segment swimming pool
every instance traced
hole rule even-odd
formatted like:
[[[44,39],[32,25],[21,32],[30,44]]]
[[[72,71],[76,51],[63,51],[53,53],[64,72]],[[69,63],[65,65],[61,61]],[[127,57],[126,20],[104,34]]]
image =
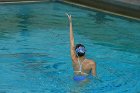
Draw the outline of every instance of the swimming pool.
[[[45,2],[47,3],[19,4],[12,4],[0,5],[0,70],[0,92],[3,93],[139,93],[140,91],[140,74],[139,76],[140,68],[140,31],[140,22],[129,19],[108,14],[67,5],[61,3],[57,3]],[[78,83],[73,81],[73,70],[71,66],[71,62],[69,50],[69,28],[67,18],[65,15],[65,11],[73,15],[73,20],[75,39],[75,43],[82,43],[86,46],[87,52],[87,57],[96,61],[97,65],[97,74],[100,80],[93,79],[89,82],[85,84]]]

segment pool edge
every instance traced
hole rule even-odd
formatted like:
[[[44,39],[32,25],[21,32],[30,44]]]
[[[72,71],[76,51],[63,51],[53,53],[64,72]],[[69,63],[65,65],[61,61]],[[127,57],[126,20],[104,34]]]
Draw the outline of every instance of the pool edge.
[[[0,1],[0,4],[10,4],[23,3],[30,3],[43,2],[52,2],[52,0],[31,0],[27,1],[23,0],[24,1]]]
[[[111,14],[123,17],[136,20],[139,21],[140,21],[140,17],[136,17],[124,14],[111,11],[107,10],[106,10],[92,6],[88,6],[80,3],[72,2],[68,0],[63,0],[65,1],[60,1],[61,3],[65,3],[78,6],[85,8],[86,8],[99,11]]]

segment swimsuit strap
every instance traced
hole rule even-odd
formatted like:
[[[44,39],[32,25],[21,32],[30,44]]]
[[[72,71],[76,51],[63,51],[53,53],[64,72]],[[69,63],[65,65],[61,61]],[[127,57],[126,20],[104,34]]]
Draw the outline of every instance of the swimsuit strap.
[[[82,72],[82,62],[81,64],[78,56],[79,69],[79,72]],[[83,61],[84,63],[86,59],[84,59]]]

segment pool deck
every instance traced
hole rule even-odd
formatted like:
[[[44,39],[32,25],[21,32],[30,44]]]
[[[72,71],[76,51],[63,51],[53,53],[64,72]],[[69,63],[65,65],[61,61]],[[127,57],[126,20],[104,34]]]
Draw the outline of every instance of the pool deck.
[[[137,19],[140,20],[140,0],[64,0],[64,2],[69,3],[71,3],[81,5],[86,7],[87,5],[87,7],[101,9],[101,10],[111,12],[119,15],[124,16],[131,18]]]

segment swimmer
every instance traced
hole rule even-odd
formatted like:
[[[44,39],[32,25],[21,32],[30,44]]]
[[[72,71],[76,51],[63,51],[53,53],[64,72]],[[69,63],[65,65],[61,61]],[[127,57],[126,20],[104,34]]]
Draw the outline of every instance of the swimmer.
[[[72,63],[74,71],[74,78],[72,78],[76,81],[81,81],[86,80],[86,79],[90,74],[94,76],[96,76],[96,63],[92,60],[86,58],[85,55],[86,51],[85,46],[81,44],[77,44],[75,47],[74,43],[74,39],[72,25],[72,19],[71,15],[70,15],[66,13],[67,17],[68,16],[70,27],[70,49],[72,61]]]

